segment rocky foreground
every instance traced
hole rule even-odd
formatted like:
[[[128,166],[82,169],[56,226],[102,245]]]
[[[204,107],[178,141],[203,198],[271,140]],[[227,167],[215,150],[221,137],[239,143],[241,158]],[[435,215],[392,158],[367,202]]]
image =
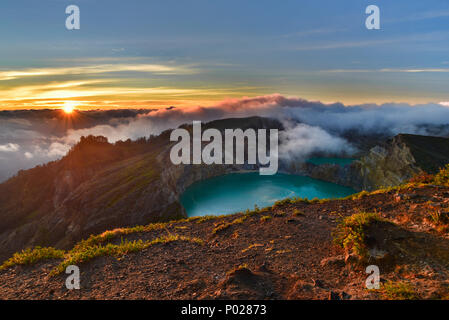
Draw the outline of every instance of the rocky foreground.
[[[378,191],[370,194],[362,193],[349,199],[322,201],[286,200],[268,208],[229,216],[191,219],[133,229],[120,229],[90,239],[57,259],[39,260],[35,264],[11,265],[0,272],[0,299],[445,299],[449,298],[449,240],[448,233],[449,187],[425,184],[410,184],[402,187]],[[67,275],[63,271],[67,264],[76,264],[81,270],[81,290],[68,290],[65,285]],[[366,265],[378,265],[380,270],[380,289],[368,290],[364,282],[368,276],[365,272]],[[344,217],[354,216],[361,224],[351,229],[350,220],[346,219],[346,229],[340,227],[339,237],[346,236],[346,246],[334,241],[336,228]],[[361,236],[358,243],[347,236]],[[20,260],[18,255],[15,263],[29,263],[30,261]],[[352,234],[344,234],[350,228]]]

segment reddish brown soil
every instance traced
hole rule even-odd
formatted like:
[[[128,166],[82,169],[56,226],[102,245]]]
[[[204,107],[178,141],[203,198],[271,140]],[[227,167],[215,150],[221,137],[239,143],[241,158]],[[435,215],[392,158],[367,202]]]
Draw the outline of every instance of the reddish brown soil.
[[[343,250],[333,245],[331,233],[337,225],[338,218],[362,211],[377,212],[398,225],[397,230],[385,230],[373,236],[390,232],[398,235],[384,235],[393,239],[395,250],[394,262],[380,266],[381,280],[404,280],[410,282],[421,298],[443,298],[449,295],[449,240],[447,231],[437,228],[428,221],[430,210],[445,210],[449,205],[449,188],[429,186],[426,187],[400,191],[400,197],[394,192],[370,195],[358,200],[336,200],[323,203],[308,204],[304,203],[282,205],[273,211],[253,215],[241,224],[235,224],[213,236],[212,231],[216,225],[236,219],[238,215],[202,222],[190,221],[172,223],[165,229],[125,236],[130,240],[138,239],[149,240],[169,233],[201,238],[205,241],[204,245],[187,242],[176,242],[154,245],[142,251],[118,257],[101,257],[79,265],[81,272],[81,290],[68,290],[65,286],[66,275],[50,277],[48,272],[57,265],[59,261],[46,261],[33,266],[17,266],[0,272],[0,299],[329,299],[382,299],[380,291],[365,289],[366,274],[364,268],[345,263]],[[271,219],[260,221],[263,215],[271,215]],[[295,209],[302,211],[304,215],[293,215]]]

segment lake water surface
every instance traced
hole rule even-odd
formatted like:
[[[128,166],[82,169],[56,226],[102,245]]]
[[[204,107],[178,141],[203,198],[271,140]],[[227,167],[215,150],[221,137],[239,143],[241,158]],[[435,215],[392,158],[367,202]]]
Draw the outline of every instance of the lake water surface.
[[[353,189],[303,176],[283,174],[278,174],[271,176],[262,176],[255,172],[253,173],[238,173],[230,174],[209,179],[198,182],[188,187],[181,197],[181,202],[186,210],[189,217],[193,216],[214,215],[228,214],[251,209],[256,205],[261,208],[273,205],[275,201],[289,197],[298,197],[312,199],[316,197],[320,199],[329,198],[336,198],[343,197],[355,193]]]

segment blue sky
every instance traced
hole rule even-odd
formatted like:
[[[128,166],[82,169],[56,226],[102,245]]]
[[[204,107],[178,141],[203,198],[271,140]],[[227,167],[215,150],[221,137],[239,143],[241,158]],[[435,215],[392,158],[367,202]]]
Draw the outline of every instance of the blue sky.
[[[141,107],[161,105],[206,104],[222,99],[278,93],[327,102],[362,103],[404,102],[415,103],[449,101],[449,2],[441,0],[418,1],[352,0],[240,1],[172,0],[157,1],[147,0],[80,0],[76,1],[54,0],[3,0],[0,4],[0,40],[0,108],[56,107],[68,101],[75,102],[81,107]],[[71,4],[79,5],[81,13],[81,30],[68,31],[65,27],[65,8]],[[381,30],[366,30],[365,25],[365,8],[372,4],[379,6],[381,14]],[[36,75],[36,69],[45,71]]]

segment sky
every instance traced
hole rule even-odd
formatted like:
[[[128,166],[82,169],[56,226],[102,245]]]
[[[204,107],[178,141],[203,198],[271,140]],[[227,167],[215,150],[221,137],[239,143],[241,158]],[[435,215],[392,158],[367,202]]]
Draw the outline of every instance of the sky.
[[[39,0],[1,0],[0,8],[0,109],[60,108],[69,105],[80,109],[149,108],[176,106],[212,105],[221,100],[275,94],[328,103],[337,102],[350,104],[402,102],[412,104],[449,102],[449,2],[445,0],[344,0],[285,0],[281,1],[251,0],[159,0]],[[365,26],[367,5],[377,5],[380,9],[381,30],[368,30]],[[76,5],[80,8],[81,30],[66,30],[67,5]]]

